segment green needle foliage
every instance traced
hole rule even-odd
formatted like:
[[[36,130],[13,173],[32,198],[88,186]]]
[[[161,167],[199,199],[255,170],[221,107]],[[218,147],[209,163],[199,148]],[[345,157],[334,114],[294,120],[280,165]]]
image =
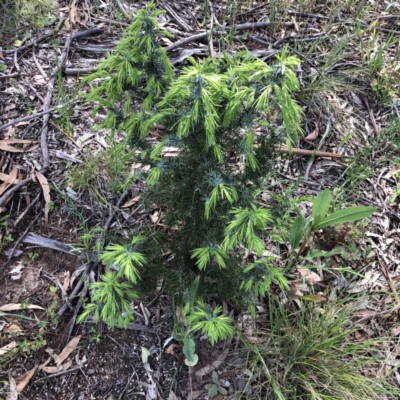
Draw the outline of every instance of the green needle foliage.
[[[181,274],[201,273],[204,278],[200,287],[210,294],[218,293],[221,297],[232,299],[240,293],[240,280],[243,273],[242,260],[237,251],[242,245],[262,258],[267,225],[273,221],[270,212],[259,205],[257,199],[262,189],[264,180],[272,169],[276,145],[284,141],[289,145],[297,140],[301,130],[300,125],[301,109],[289,95],[298,88],[297,81],[292,69],[299,61],[284,51],[276,63],[271,66],[245,52],[233,58],[207,59],[201,63],[189,58],[191,66],[184,68],[180,76],[173,81],[163,98],[145,120],[133,114],[126,130],[133,138],[138,130],[143,139],[154,124],[162,124],[165,128],[164,139],[149,152],[142,149],[142,162],[151,166],[146,181],[148,185],[141,198],[146,208],[154,204],[163,205],[167,225],[174,229],[170,239],[161,244],[164,252],[174,255],[162,275],[169,281],[175,278],[177,270]],[[169,157],[166,149],[171,146],[178,148],[179,154],[175,157]],[[255,131],[258,126],[265,127],[259,135]],[[210,279],[219,283],[209,286]]]
[[[100,126],[113,130],[123,130],[126,117],[131,111],[135,97],[143,100],[142,105],[144,109],[150,109],[154,101],[159,98],[173,77],[173,70],[165,51],[159,43],[160,36],[171,36],[168,32],[160,29],[155,18],[163,12],[157,10],[151,11],[156,5],[150,4],[146,10],[139,10],[133,23],[129,25],[123,38],[113,54],[102,62],[95,73],[85,79],[89,82],[101,82],[96,85],[88,96],[88,100],[98,102],[93,111],[95,115],[103,106],[108,111],[106,119]]]
[[[142,286],[163,279],[165,287],[178,303],[184,303],[184,293],[196,277],[200,276],[199,296],[214,295],[239,303],[251,297],[249,285],[241,285],[241,281],[249,274],[240,252],[244,248],[255,254],[262,264],[267,225],[274,223],[271,213],[259,204],[258,199],[266,178],[273,168],[276,146],[285,141],[289,147],[297,141],[301,132],[301,108],[293,99],[293,94],[299,87],[294,70],[299,61],[284,49],[271,65],[244,51],[234,57],[208,58],[198,61],[189,57],[189,65],[182,70],[179,76],[174,77],[172,65],[160,44],[160,37],[167,33],[160,30],[154,18],[159,14],[152,3],[146,10],[140,10],[114,54],[104,61],[97,72],[87,79],[94,85],[88,99],[97,102],[94,113],[104,108],[109,112],[101,126],[111,129],[113,135],[123,132],[129,151],[137,155],[135,161],[147,167],[134,176],[147,184],[141,198],[143,206],[148,209],[156,205],[162,208],[167,231],[154,233],[147,227],[128,245],[109,245],[100,259],[109,267],[119,267],[114,283],[124,278],[131,284]],[[220,333],[214,325],[223,320],[217,308],[210,318],[204,316],[204,325],[194,324],[193,329],[206,329],[213,342],[233,332],[224,327]],[[275,280],[285,287],[286,281],[272,263],[267,269],[258,269],[261,285],[256,291],[264,293]],[[148,132],[156,125],[165,127],[162,140],[156,144]],[[178,150],[176,156],[171,156],[168,150],[171,146]],[[196,312],[208,314],[201,306]]]
[[[94,294],[91,303],[87,304],[84,311],[78,318],[78,323],[85,321],[89,316],[93,314],[96,323],[103,321],[107,323],[112,329],[115,325],[121,328],[127,328],[129,322],[134,319],[130,307],[130,303],[139,298],[133,287],[128,281],[121,281],[115,273],[111,271],[107,271],[102,277],[101,282],[97,282],[90,284],[90,289],[94,289]]]
[[[139,276],[139,272],[137,268],[143,266],[146,262],[146,258],[140,253],[135,251],[135,246],[146,238],[142,236],[135,236],[131,241],[131,243],[126,245],[112,244],[108,246],[100,257],[100,260],[108,267],[116,267],[119,269],[116,275],[119,277],[125,277],[129,282],[136,283]]]
[[[207,334],[212,345],[218,341],[223,340],[229,337],[233,337],[235,333],[235,329],[231,325],[232,321],[230,317],[222,315],[222,308],[218,306],[211,310],[202,300],[198,300],[194,308],[187,317],[187,320],[190,325],[190,332],[201,331],[202,334]]]

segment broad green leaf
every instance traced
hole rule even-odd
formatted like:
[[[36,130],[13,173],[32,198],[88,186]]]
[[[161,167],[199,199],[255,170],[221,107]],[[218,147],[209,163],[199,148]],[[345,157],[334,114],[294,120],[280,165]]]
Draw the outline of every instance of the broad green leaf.
[[[298,248],[300,242],[303,236],[304,220],[302,216],[298,216],[294,221],[290,231],[289,240],[291,247],[292,251]]]
[[[373,207],[366,207],[362,206],[360,207],[354,207],[348,208],[341,210],[335,212],[322,219],[319,223],[315,228],[319,229],[348,222],[356,221],[364,218],[368,217],[373,214],[377,210]]]
[[[314,220],[313,225],[314,227],[318,225],[321,220],[325,217],[329,209],[330,204],[332,200],[332,196],[329,190],[327,189],[319,193],[317,197],[315,199],[313,203],[312,214],[312,216]]]
[[[322,250],[314,249],[309,253],[305,256],[300,258],[302,260],[308,260],[310,261],[314,259],[314,258],[323,257],[329,257],[334,255],[341,254],[343,251],[344,250],[340,248],[336,248],[331,251],[326,251]]]
[[[228,393],[226,389],[220,386],[218,389],[219,393],[221,393],[223,395],[227,395]]]
[[[208,389],[208,393],[207,393],[209,398],[215,397],[218,394],[219,388],[216,384],[208,384],[206,388]]]
[[[183,352],[185,356],[189,362],[193,362],[195,359],[196,354],[195,353],[195,343],[193,339],[189,337],[190,338],[185,338],[184,341]]]

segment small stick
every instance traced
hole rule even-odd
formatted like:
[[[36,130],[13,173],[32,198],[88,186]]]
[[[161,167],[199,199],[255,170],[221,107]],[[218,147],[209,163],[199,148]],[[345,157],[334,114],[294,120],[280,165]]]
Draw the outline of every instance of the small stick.
[[[35,46],[41,42],[54,35],[61,27],[64,22],[65,18],[65,17],[64,13],[62,15],[59,22],[54,31],[52,31],[49,33],[42,36],[38,39],[35,39],[28,43],[18,48],[16,48],[8,50],[2,50],[2,52],[6,54],[11,53],[15,51],[19,51],[23,50],[28,49],[33,46]]]
[[[7,266],[8,266],[11,261],[18,246],[23,239],[27,234],[36,221],[40,215],[40,211],[30,223],[26,229],[16,242],[8,259],[3,265],[4,266],[0,267],[0,272],[3,272]]]
[[[39,199],[41,193],[39,193],[35,198],[27,207],[23,212],[17,219],[13,224],[14,229],[18,224],[25,216],[32,207],[36,204]]]
[[[79,366],[77,367],[72,368],[65,370],[67,371],[61,371],[47,376],[34,381],[33,383],[35,384],[39,382],[47,380],[47,379],[59,376],[72,372],[76,371],[81,369],[81,366]]]

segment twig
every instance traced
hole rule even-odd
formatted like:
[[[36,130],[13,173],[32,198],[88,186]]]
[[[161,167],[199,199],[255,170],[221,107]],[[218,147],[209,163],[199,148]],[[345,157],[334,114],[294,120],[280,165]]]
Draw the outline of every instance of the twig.
[[[63,68],[63,73],[67,76],[77,76],[85,74],[90,74],[97,71],[98,68],[96,67],[90,67],[86,68]]]
[[[43,77],[43,78],[47,79],[48,78],[46,73],[43,69],[41,65],[37,59],[35,53],[35,51],[33,51],[32,54],[34,61],[39,71]]]
[[[59,131],[64,134],[64,136],[74,144],[77,148],[81,154],[83,154],[80,147],[73,138],[68,135],[64,130],[55,123],[53,121],[49,121],[50,125],[51,125]]]
[[[249,35],[249,38],[256,42],[257,43],[261,44],[268,47],[269,45],[270,47],[271,43],[261,39],[253,35]]]
[[[373,112],[373,111],[370,106],[369,103],[367,96],[363,95],[361,95],[360,98],[363,104],[367,110],[369,114],[370,118],[374,128],[376,135],[379,135],[380,131],[378,128]]]
[[[122,390],[117,399],[117,400],[121,400],[124,394],[128,388],[128,387],[130,383],[133,378],[134,374],[135,376],[136,374],[137,380],[139,379],[137,374],[135,368],[133,368],[133,372],[128,380],[126,385],[124,389]]]
[[[67,297],[66,291],[59,281],[59,280],[48,275],[43,271],[41,269],[40,273],[46,278],[56,285],[60,290],[62,297],[62,298],[66,304],[67,302],[70,308],[71,306],[71,305]]]
[[[75,287],[68,299],[70,301],[77,295],[81,288],[83,284],[83,283],[82,279],[79,279],[78,282]],[[57,314],[60,317],[65,313],[69,306],[66,302],[60,309]],[[87,279],[87,277],[90,267],[90,263],[87,263],[86,267],[82,275]]]
[[[31,47],[33,47],[42,42],[48,38],[53,36],[61,27],[64,22],[65,18],[65,14],[62,14],[59,22],[55,29],[49,33],[46,34],[42,36],[38,39],[35,39],[28,43],[18,48],[16,48],[8,50],[2,50],[2,52],[6,54],[11,53],[15,51],[19,51],[23,50],[28,49]]]
[[[11,261],[18,246],[24,238],[36,221],[39,217],[40,215],[40,211],[35,217],[29,224],[25,231],[23,233],[18,239],[14,246],[8,259],[3,265],[0,269],[0,272],[3,272],[7,266],[8,266]]]
[[[306,18],[310,18],[314,19],[328,21],[341,22],[343,21],[339,21],[337,17],[335,17],[333,18],[318,14],[314,14],[305,12],[301,12],[289,10],[287,12],[289,15],[293,15],[302,17]]]
[[[168,52],[174,50],[179,47],[187,44],[193,42],[208,38],[208,31],[203,33],[198,34],[179,40],[164,49]],[[241,24],[234,26],[226,26],[226,31],[231,29],[240,31],[241,30],[264,28],[269,26],[273,24],[273,22],[259,22],[255,23],[247,23]],[[283,26],[288,27],[293,27],[295,23],[291,23],[283,23]],[[225,34],[221,31],[216,31],[213,33],[220,34]]]
[[[0,79],[13,78],[13,77],[22,76],[32,76],[36,74],[32,73],[22,73],[16,72],[18,73],[11,73],[8,75],[0,75]]]
[[[208,38],[209,46],[210,53],[211,57],[215,58],[215,53],[213,44],[213,40],[214,22],[214,14],[212,4],[207,0],[209,6],[211,18],[210,30],[210,34]]]
[[[185,23],[175,12],[167,3],[163,2],[158,2],[158,5],[166,11],[175,21],[181,28],[188,32],[192,30],[190,26]]]
[[[23,80],[24,84],[28,86],[34,93],[41,102],[44,103],[44,100],[42,96],[41,95],[29,81],[25,80]]]
[[[110,212],[110,215],[105,224],[103,227],[104,232],[105,231],[108,230],[111,223],[114,217],[115,213],[116,212]],[[118,209],[122,202],[124,200],[128,193],[128,190],[125,190],[121,195],[118,200],[115,206],[116,209]]]
[[[29,211],[37,202],[39,199],[41,193],[39,193],[35,198],[27,207],[23,212],[17,219],[18,220],[14,221],[13,225],[14,229],[18,224],[25,216]]]
[[[68,373],[73,372],[77,370],[79,370],[82,368],[79,366],[77,367],[71,368],[64,371],[61,371],[47,376],[34,381],[34,384],[47,380],[47,379],[63,375]]]
[[[7,127],[15,125],[21,122],[27,121],[32,119],[37,118],[46,114],[56,111],[61,108],[65,106],[63,105],[59,105],[59,106],[31,115],[19,118],[8,123],[1,125],[0,126],[0,131],[1,131],[7,128]],[[68,104],[72,102],[76,102],[78,100],[82,98],[80,97],[74,99],[67,102],[66,104]]]
[[[66,341],[68,344],[73,328],[74,328],[76,319],[88,291],[89,286],[89,282],[86,278],[85,283],[83,289],[80,294],[79,300],[78,303],[75,308],[73,316],[71,319]]]
[[[85,46],[77,44],[74,44],[73,47],[77,49],[89,52],[96,53],[104,53],[111,52],[115,51],[116,47],[105,47],[100,45],[96,46]]]
[[[115,0],[118,6],[118,7],[123,14],[127,17],[129,18],[131,17],[127,12],[123,5],[119,0]]]
[[[50,79],[48,83],[48,88],[43,107],[46,112],[50,107],[51,101],[55,83],[56,75],[63,65],[67,57],[69,49],[70,44],[72,40],[73,35],[70,35],[66,41],[63,51],[59,59],[57,66],[53,70]],[[47,142],[48,136],[48,125],[50,114],[48,113],[43,116],[41,139],[40,141],[41,145],[43,170],[47,171],[49,164],[49,154]]]
[[[0,198],[0,212],[1,212],[5,211],[3,209],[5,205],[8,201],[11,196],[27,184],[33,181],[33,177],[29,177],[15,185],[11,188],[6,191]],[[40,170],[41,173],[45,172],[44,170]]]
[[[294,15],[306,18],[311,18],[319,20],[329,21],[340,24],[347,25],[351,25],[357,22],[353,20],[340,20],[339,18],[335,17],[332,18],[318,14],[314,14],[289,10],[286,12],[290,15]],[[388,33],[399,33],[399,31],[391,29],[383,28],[376,25],[375,29]],[[358,21],[361,27],[367,28],[368,24],[362,21]],[[385,19],[377,17],[366,20],[368,22],[372,22],[376,20]],[[395,16],[385,16],[387,17],[391,17],[387,19],[396,19]],[[397,19],[400,19],[398,16]]]
[[[91,17],[90,8],[88,4],[87,0],[84,0],[87,11],[88,17],[88,21],[90,25],[92,25],[92,21]]]
[[[322,146],[326,138],[330,131],[332,123],[333,116],[331,115],[328,120],[324,134],[319,143],[316,149],[317,150],[319,150]],[[314,162],[317,151],[315,151],[315,156],[311,158],[311,159],[304,175],[304,180],[308,180],[308,176]]]

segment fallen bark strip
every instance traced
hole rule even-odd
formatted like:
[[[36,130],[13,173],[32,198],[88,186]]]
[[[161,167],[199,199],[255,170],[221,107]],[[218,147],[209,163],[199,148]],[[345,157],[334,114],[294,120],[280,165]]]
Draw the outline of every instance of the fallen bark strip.
[[[86,252],[82,251],[76,251],[73,246],[64,243],[53,239],[46,238],[31,232],[23,240],[23,242],[43,247],[62,252],[79,257],[79,258],[93,262],[97,262],[98,259],[95,253]]]
[[[199,34],[198,34],[179,40],[171,45],[165,48],[167,52],[171,51],[179,47],[189,43],[201,40],[206,39],[210,33],[208,32],[204,32]],[[258,22],[256,23],[247,23],[231,26],[225,27],[226,31],[233,30],[237,30],[237,31],[250,29],[263,28],[270,26],[274,24],[273,22]],[[288,22],[281,25],[288,27],[293,27],[294,23]],[[224,34],[227,33],[216,29],[213,34]]]

